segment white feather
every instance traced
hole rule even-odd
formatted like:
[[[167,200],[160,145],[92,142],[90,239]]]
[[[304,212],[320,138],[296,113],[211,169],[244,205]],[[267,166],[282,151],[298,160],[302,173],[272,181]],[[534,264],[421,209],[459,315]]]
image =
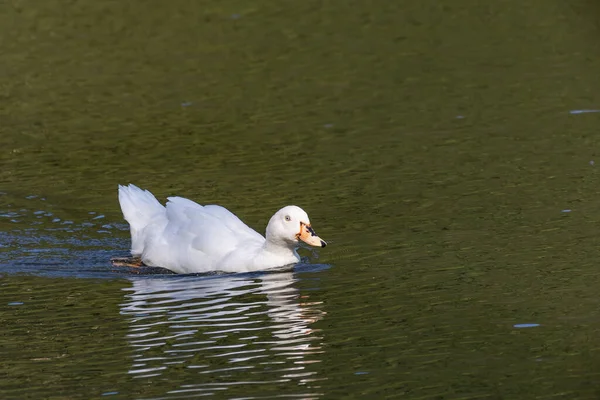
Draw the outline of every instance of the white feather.
[[[143,190],[132,184],[128,186],[119,185],[119,200],[125,220],[130,224],[130,229],[132,241],[131,252],[133,255],[138,256],[142,254],[144,247],[144,237],[143,232],[148,224],[165,218],[165,207],[159,203],[152,193],[146,190]]]
[[[119,199],[124,217],[130,223],[132,242],[131,251],[133,255],[140,256],[146,265],[163,267],[178,273],[194,273],[218,270],[228,272],[244,272],[281,266],[297,262],[299,258],[295,250],[297,246],[297,236],[301,223],[309,224],[308,215],[297,206],[286,206],[272,217],[267,228],[267,238],[254,231],[228,210],[218,205],[203,206],[185,198],[177,197],[169,197],[166,207],[162,206],[149,191],[140,189],[134,185],[124,186],[119,185]]]

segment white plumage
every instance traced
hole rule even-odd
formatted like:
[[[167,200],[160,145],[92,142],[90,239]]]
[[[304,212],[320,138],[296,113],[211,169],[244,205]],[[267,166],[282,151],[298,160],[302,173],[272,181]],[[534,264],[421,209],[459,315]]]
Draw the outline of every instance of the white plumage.
[[[119,185],[119,200],[124,217],[130,225],[132,243],[131,248],[132,255],[139,256],[146,265],[163,267],[178,273],[195,273],[212,271],[241,272],[261,270],[295,263],[300,260],[296,250],[300,239],[311,245],[324,247],[326,243],[319,238],[311,228],[308,216],[302,209],[296,206],[286,206],[273,215],[270,220],[264,237],[246,225],[235,215],[223,207],[216,205],[203,206],[188,199],[177,197],[169,197],[165,208],[149,191],[140,189],[134,185],[123,186]]]

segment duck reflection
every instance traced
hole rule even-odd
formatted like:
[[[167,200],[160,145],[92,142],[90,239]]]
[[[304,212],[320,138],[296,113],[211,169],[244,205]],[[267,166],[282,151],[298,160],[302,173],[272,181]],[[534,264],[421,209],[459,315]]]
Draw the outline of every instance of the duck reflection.
[[[297,287],[299,279],[294,272],[284,272],[207,276],[180,276],[172,275],[131,277],[132,287],[127,289],[126,301],[121,305],[121,313],[129,318],[128,340],[134,350],[134,362],[129,372],[136,378],[167,376],[172,383],[179,381],[178,389],[167,392],[171,394],[198,391],[227,390],[238,384],[296,382],[295,388],[302,384],[306,390],[318,379],[313,364],[318,363],[322,352],[320,332],[312,327],[313,323],[323,318],[325,314],[320,308],[321,302],[311,300],[304,289],[301,293]],[[303,287],[318,280],[304,280]],[[302,392],[313,396],[317,394]]]

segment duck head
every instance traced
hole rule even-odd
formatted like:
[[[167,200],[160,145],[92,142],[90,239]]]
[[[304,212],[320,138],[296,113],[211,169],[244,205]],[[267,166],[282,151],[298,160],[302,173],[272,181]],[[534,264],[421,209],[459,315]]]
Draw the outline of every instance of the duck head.
[[[278,243],[284,242],[288,246],[297,246],[299,239],[312,246],[323,247],[327,245],[315,232],[312,228],[307,213],[299,207],[295,206],[286,206],[272,216],[268,224],[266,231],[266,239],[271,242]]]

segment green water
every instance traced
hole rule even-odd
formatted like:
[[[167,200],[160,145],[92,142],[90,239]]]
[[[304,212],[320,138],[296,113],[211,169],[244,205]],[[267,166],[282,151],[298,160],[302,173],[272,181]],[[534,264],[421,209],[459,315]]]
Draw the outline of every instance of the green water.
[[[467,399],[600,398],[600,327],[598,255],[600,114],[600,10],[594,2],[518,1],[393,2],[91,1],[17,0],[0,4],[0,378],[1,399],[168,398],[345,398]],[[329,246],[293,271],[235,276],[184,277],[136,274],[109,266],[109,257],[126,255],[130,240],[117,203],[116,184],[130,182],[152,191],[161,201],[171,194],[225,206],[261,233],[274,210],[295,203],[309,212],[313,226]]]

